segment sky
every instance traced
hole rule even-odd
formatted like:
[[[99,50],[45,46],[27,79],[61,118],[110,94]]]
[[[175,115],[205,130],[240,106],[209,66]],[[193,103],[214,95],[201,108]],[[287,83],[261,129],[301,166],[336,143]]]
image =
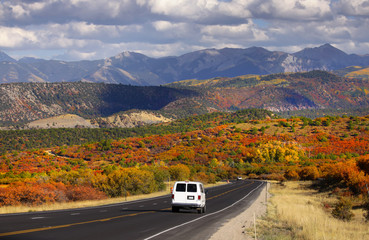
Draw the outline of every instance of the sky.
[[[112,57],[124,51],[132,51],[141,53],[151,57],[177,56],[193,51],[210,48],[220,49],[225,47],[238,48],[246,48],[254,46],[263,47],[272,51],[276,50],[292,53],[307,47],[315,47],[328,43],[348,53],[369,54],[369,0],[364,0],[0,0],[0,50],[17,59],[27,56],[46,59],[73,60],[91,60]]]

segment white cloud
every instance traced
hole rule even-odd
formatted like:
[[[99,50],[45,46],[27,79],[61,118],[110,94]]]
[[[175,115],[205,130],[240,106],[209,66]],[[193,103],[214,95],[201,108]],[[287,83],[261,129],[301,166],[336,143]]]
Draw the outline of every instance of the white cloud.
[[[66,58],[71,59],[84,59],[89,60],[87,59],[92,59],[96,58],[97,52],[82,52],[75,50],[69,50],[71,51],[67,51],[67,53],[65,53],[64,57],[65,59],[67,55],[68,57]]]
[[[13,14],[15,18],[20,19],[25,17],[31,13],[29,11],[24,9],[23,6],[19,5],[15,5],[11,7],[12,9]]]
[[[269,19],[284,19],[288,20],[309,21],[316,21],[321,20],[328,19],[332,17],[331,9],[329,0],[263,0],[259,1],[254,1],[251,6],[254,17]]]
[[[294,24],[288,21],[274,21],[273,23],[267,31],[272,40],[268,44],[275,49],[278,47],[285,51],[291,46],[291,50],[286,52],[293,52],[292,49],[296,49],[298,45],[300,48],[317,46],[326,43],[330,43],[335,46],[348,53],[369,53],[365,43],[369,42],[369,32],[366,30],[369,29],[369,19],[364,20],[360,19],[354,19],[343,16],[338,16],[332,21],[326,21],[320,22],[314,21],[301,24]]]
[[[238,25],[237,26],[215,25],[207,26],[202,29],[202,33],[206,36],[211,36],[211,38],[223,41],[225,40],[230,41],[236,39],[244,41],[265,41],[269,39],[265,31],[258,29],[255,25],[250,22],[250,23]]]
[[[40,11],[45,8],[47,3],[45,2],[35,2],[28,5],[28,6],[31,11]]]
[[[369,1],[365,0],[339,0],[338,2],[334,4],[335,7],[337,12],[344,15],[355,16],[359,16],[369,18]]]
[[[153,22],[152,24],[157,31],[162,31],[173,30],[178,27],[178,24],[174,24],[168,21],[155,21],[157,22]]]
[[[37,38],[35,34],[33,32],[29,31],[19,28],[14,28],[4,27],[0,26],[0,33],[1,31],[0,38],[0,47],[5,48],[9,48],[18,47],[22,45],[29,45],[34,43],[37,42]]]
[[[169,0],[147,0],[147,1],[141,0],[140,4],[148,7],[152,13],[171,18],[172,20],[179,21],[184,21],[207,24],[221,24],[228,23],[232,24],[236,23],[245,22],[247,18],[252,16],[247,8],[247,4],[241,1],[224,2],[216,0],[179,0],[175,1]]]
[[[184,22],[178,23],[174,23],[167,21],[156,21],[152,23],[154,30],[153,34],[152,32],[152,37],[157,39],[158,41],[165,42],[177,42],[194,41],[200,38],[199,34],[201,30],[201,26],[197,24],[183,23]]]

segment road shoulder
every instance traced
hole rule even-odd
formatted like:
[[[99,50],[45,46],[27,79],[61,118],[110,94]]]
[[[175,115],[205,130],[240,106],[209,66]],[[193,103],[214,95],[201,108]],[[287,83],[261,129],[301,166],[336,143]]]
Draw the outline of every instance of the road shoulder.
[[[221,240],[225,239],[242,240],[250,240],[255,239],[246,233],[246,229],[250,228],[254,226],[254,214],[256,219],[265,214],[267,209],[267,200],[269,197],[269,193],[267,193],[267,189],[264,187],[260,193],[258,197],[250,207],[240,214],[224,223],[211,237],[210,240]],[[269,183],[268,188],[269,190],[270,185]]]

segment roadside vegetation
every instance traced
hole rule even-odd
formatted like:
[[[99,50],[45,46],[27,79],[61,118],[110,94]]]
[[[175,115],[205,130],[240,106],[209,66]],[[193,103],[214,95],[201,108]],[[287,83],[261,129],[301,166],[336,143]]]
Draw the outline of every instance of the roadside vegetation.
[[[276,240],[301,239],[305,240],[326,239],[344,240],[351,239],[369,239],[369,226],[366,217],[366,213],[361,207],[362,202],[353,196],[343,195],[337,192],[321,192],[313,188],[311,181],[302,182],[292,181],[280,183],[274,183],[270,189],[272,197],[268,205],[267,215],[257,221],[257,231],[258,239],[267,240]],[[350,207],[346,209],[339,209],[341,218],[334,214],[337,210],[337,206],[342,206],[342,202],[339,198],[344,200]],[[254,235],[254,229],[249,230],[250,235]],[[343,214],[347,217],[342,218]],[[349,220],[347,216],[350,216]]]

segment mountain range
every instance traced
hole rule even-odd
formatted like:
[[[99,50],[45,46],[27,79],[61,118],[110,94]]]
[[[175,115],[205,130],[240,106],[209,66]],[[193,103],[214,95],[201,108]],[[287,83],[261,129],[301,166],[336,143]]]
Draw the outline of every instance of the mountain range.
[[[139,53],[131,52],[123,52],[113,57],[101,60],[68,62],[55,60],[46,60],[27,57],[17,60],[0,51],[0,83],[29,82],[96,82],[124,84],[143,86],[156,86],[187,79],[207,79],[217,77],[234,77],[249,74],[263,75],[277,73],[319,70],[332,71],[356,65],[361,66],[369,66],[369,55],[348,54],[328,44],[313,48],[307,48],[295,53],[289,53],[278,51],[270,51],[261,47],[254,47],[243,49],[228,48],[220,49],[207,49],[189,53],[176,57],[152,58]]]

